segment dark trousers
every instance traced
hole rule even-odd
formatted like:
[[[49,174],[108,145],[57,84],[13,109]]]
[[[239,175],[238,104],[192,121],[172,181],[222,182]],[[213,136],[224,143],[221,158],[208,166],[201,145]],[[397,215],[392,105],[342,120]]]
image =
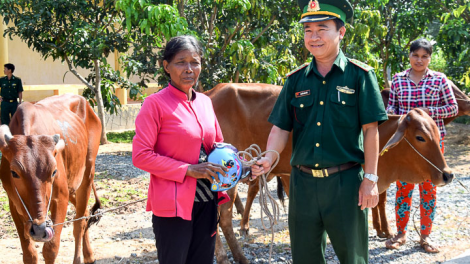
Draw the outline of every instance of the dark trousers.
[[[18,102],[10,102],[6,100],[1,102],[1,108],[0,106],[1,112],[1,123],[7,125],[9,125],[11,118],[14,114],[16,111],[18,106]]]
[[[363,172],[361,166],[357,166],[348,170],[334,174],[324,178],[316,178],[309,174],[305,173],[294,167],[291,172],[289,206],[289,228],[291,240],[292,255],[294,264],[326,264],[324,256],[326,245],[326,238],[328,234],[335,252],[341,264],[361,264],[368,263],[368,234],[367,209],[362,211],[358,205],[359,188],[363,178]]]
[[[152,221],[153,223],[153,230],[155,235],[159,264],[212,264],[214,257],[217,223],[217,206],[215,200],[205,202],[195,202],[193,208],[191,222],[178,217],[160,217],[153,215]]]

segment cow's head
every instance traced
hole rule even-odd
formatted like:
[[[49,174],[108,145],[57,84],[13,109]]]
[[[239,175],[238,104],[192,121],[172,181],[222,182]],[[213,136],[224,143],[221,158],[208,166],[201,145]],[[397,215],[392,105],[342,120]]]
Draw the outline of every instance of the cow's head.
[[[59,175],[58,170],[58,155],[64,148],[64,141],[60,139],[60,135],[49,136],[43,135],[35,135],[31,136],[17,135],[13,137],[7,125],[0,126],[0,149],[3,155],[8,161],[10,165],[10,175],[13,191],[16,187],[19,195],[14,191],[14,197],[10,197],[18,211],[28,220],[25,224],[25,235],[30,237],[34,240],[40,242],[48,241],[52,238],[51,229],[46,230],[46,216],[53,183]],[[24,207],[21,202],[20,196],[24,203]],[[29,221],[31,216],[32,221]]]
[[[405,145],[407,149],[406,153],[402,153],[403,157],[407,157],[411,167],[416,168],[416,171],[423,180],[431,180],[437,186],[443,186],[449,183],[453,180],[454,176],[448,167],[440,148],[440,133],[438,128],[433,119],[421,109],[415,108],[400,120],[397,130],[384,147],[381,154],[394,147],[400,143]]]

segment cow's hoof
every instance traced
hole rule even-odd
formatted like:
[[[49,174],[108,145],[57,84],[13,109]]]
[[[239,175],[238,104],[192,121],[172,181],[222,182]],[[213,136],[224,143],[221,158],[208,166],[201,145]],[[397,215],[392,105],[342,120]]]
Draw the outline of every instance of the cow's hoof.
[[[243,230],[245,229],[240,229],[239,232],[240,236],[244,238],[246,238],[249,234],[249,229]]]
[[[84,263],[87,264],[96,264],[96,261],[94,261],[90,263]]]
[[[386,239],[393,237],[393,234],[390,234],[386,232],[377,232],[377,236],[380,238],[388,238]]]

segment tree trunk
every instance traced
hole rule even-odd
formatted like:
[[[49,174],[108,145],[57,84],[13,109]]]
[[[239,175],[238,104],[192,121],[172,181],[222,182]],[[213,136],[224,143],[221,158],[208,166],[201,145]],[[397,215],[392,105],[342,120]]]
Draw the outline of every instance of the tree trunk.
[[[100,141],[101,144],[108,144],[106,133],[105,111],[101,91],[101,79],[99,61],[96,59],[94,60],[96,77],[95,90],[95,98],[97,103],[98,115],[100,119],[102,125],[102,129]]]
[[[239,83],[239,73],[240,73],[238,69],[237,68],[235,75],[234,83]]]

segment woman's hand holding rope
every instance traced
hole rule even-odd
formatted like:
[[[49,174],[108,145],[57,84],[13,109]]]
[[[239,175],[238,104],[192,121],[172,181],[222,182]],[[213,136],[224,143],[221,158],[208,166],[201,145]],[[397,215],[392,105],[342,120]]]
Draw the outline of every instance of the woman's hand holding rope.
[[[208,179],[212,184],[213,182],[214,178],[216,182],[220,182],[217,172],[226,177],[226,173],[229,169],[221,165],[208,162],[203,162],[205,163],[195,164],[189,165],[186,175],[190,176],[197,179]]]

